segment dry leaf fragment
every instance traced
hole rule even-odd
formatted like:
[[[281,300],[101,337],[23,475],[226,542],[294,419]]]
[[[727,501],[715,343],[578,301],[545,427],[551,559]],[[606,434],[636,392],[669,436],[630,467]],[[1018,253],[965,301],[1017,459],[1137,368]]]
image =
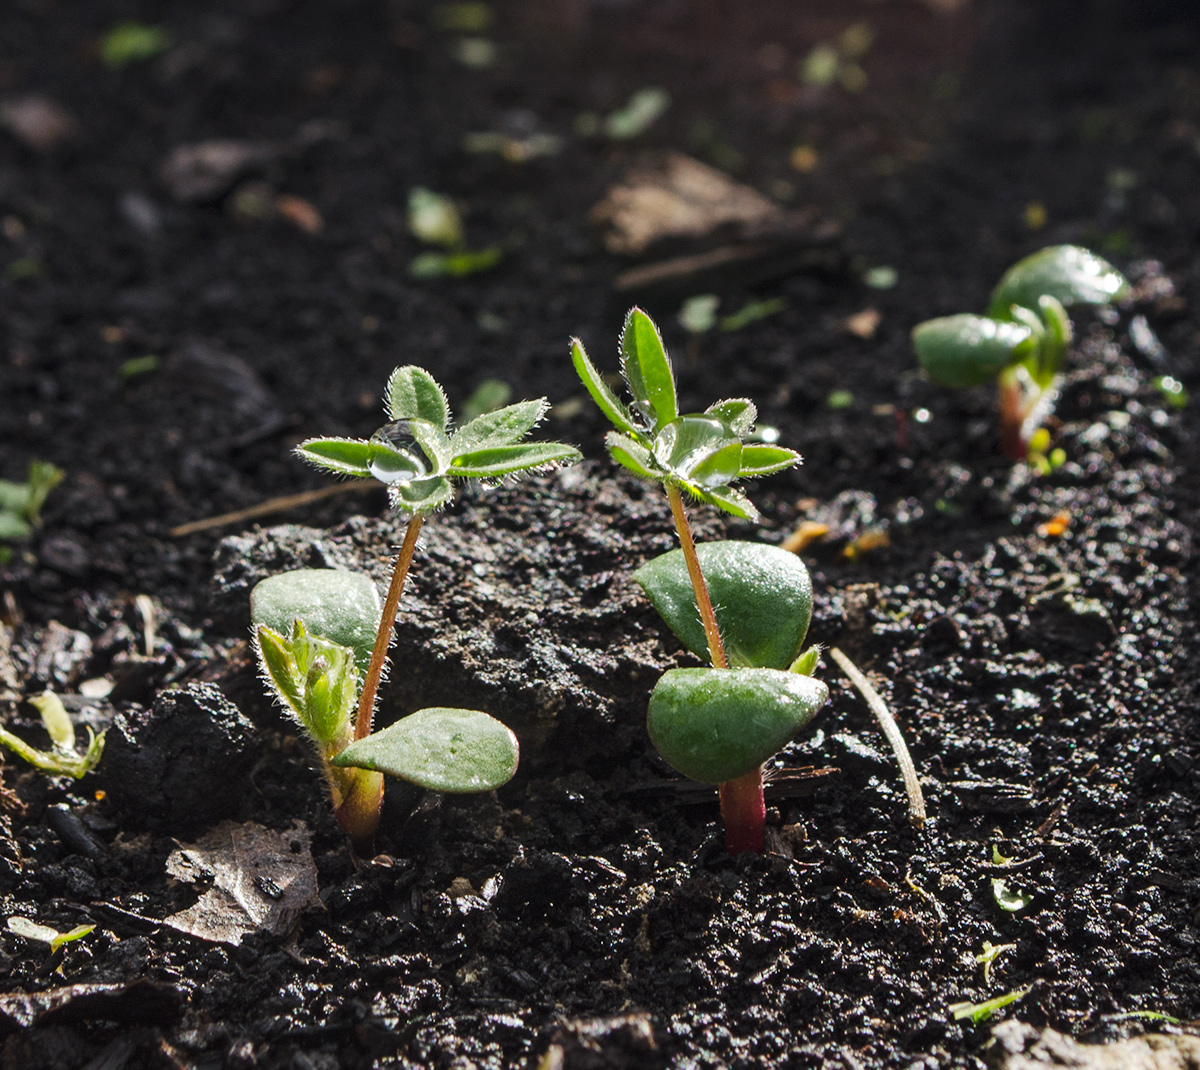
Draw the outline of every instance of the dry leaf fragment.
[[[275,198],[275,208],[280,216],[304,232],[310,234],[319,234],[324,227],[323,219],[318,209],[310,202],[296,195],[282,194]]]
[[[799,554],[813,543],[829,534],[830,530],[829,524],[806,520],[800,523],[797,527],[781,544],[782,548],[791,552]]]
[[[277,936],[288,931],[300,913],[318,899],[317,871],[311,855],[309,830],[299,821],[285,832],[277,832],[252,822],[241,824],[225,821],[194,844],[181,846],[167,860],[167,872],[178,880],[189,883],[212,880],[212,886],[192,907],[164,919],[167,926],[202,939],[237,946],[248,933],[264,931]]]
[[[842,324],[848,332],[862,339],[869,339],[873,337],[881,321],[881,314],[879,310],[871,306],[845,319]]]

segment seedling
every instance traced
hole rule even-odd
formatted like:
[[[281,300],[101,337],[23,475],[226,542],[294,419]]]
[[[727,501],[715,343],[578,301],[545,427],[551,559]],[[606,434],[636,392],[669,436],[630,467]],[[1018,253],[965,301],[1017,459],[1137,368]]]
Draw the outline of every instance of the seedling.
[[[0,744],[12,751],[39,770],[50,774],[65,775],[78,779],[90,771],[100,759],[104,744],[104,731],[97,735],[87,726],[88,746],[82,754],[76,750],[74,726],[60,699],[49,690],[40,695],[27,699],[38,710],[51,742],[51,750],[42,750],[34,747],[4,728],[0,728]]]
[[[1126,280],[1111,264],[1085,249],[1067,244],[1044,249],[1018,262],[1005,273],[992,295],[987,316],[962,313],[923,322],[912,331],[912,340],[921,365],[935,382],[955,389],[998,382],[1002,453],[1014,460],[1027,459],[1032,438],[1053,410],[1062,376],[1062,363],[1073,333],[1066,309],[1075,304],[1105,305],[1124,298],[1130,289]]]
[[[449,197],[418,187],[410,191],[408,207],[408,226],[413,235],[423,242],[441,247],[444,251],[429,250],[420,254],[412,260],[409,266],[410,273],[414,278],[462,277],[490,269],[500,262],[503,253],[499,246],[492,246],[479,250],[472,250],[467,247],[464,228],[458,208]]]
[[[30,463],[27,482],[21,483],[0,479],[0,541],[11,541],[28,536],[41,522],[40,512],[47,496],[64,478],[64,472],[53,464],[36,460]]]
[[[338,475],[377,480],[387,486],[392,505],[410,518],[382,610],[368,580],[348,573],[300,572],[273,578],[256,587],[253,608],[260,659],[270,687],[310,735],[325,770],[338,819],[361,851],[371,846],[379,818],[385,773],[437,790],[453,792],[487,791],[504,783],[516,772],[517,740],[505,726],[481,711],[444,708],[421,709],[379,732],[371,733],[374,709],[403,589],[424,519],[453,499],[454,480],[496,481],[531,470],[546,469],[578,459],[578,451],[564,444],[521,442],[546,413],[547,400],[523,401],[479,416],[452,432],[448,405],[442,389],[424,369],[408,366],[395,369],[388,382],[384,401],[389,421],[368,440],[317,437],[303,442],[296,451],[306,461]]]
[[[664,485],[682,548],[652,560],[634,574],[657,609],[688,649],[711,660],[711,668],[669,670],[656,684],[649,703],[648,728],[652,741],[667,763],[691,779],[718,784],[729,852],[762,851],[765,821],[762,765],[808,723],[827,698],[827,686],[811,677],[818,660],[816,649],[801,652],[811,613],[811,586],[806,569],[796,556],[776,547],[743,542],[716,542],[696,548],[683,502],[683,493],[738,517],[755,520],[759,513],[733,481],[777,473],[800,462],[799,454],[781,446],[747,443],[758,412],[747,398],[718,401],[703,413],[679,414],[673,371],[656,326],[646,314],[635,307],[627,317],[620,343],[622,374],[634,401],[628,407],[607,386],[577,339],[571,341],[575,368],[596,404],[616,429],[605,439],[612,458],[641,479]]]
[[[21,916],[10,916],[7,920],[6,925],[9,931],[26,939],[41,942],[48,945],[53,954],[66,944],[78,940],[91,933],[96,928],[94,924],[79,925],[67,932],[61,933],[51,927],[43,925]]]

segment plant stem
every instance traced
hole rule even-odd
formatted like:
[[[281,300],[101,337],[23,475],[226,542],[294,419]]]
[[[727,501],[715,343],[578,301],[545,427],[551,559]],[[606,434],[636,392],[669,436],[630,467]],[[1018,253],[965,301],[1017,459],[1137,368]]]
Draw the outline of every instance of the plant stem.
[[[416,513],[409,521],[403,542],[394,564],[392,577],[383,608],[376,637],[359,702],[354,735],[355,740],[365,738],[371,731],[375,701],[392,635],[405,582],[415,550],[418,535],[424,518],[422,514]]]
[[[726,849],[731,856],[746,851],[763,853],[765,817],[762,771],[761,766],[739,778],[719,784],[720,809],[726,830]],[[669,485],[666,489],[705,632],[713,667],[723,669],[729,667],[707,586],[702,573],[679,488]]]
[[[1028,413],[1028,408],[1022,383],[1014,372],[1007,370],[1000,375],[998,382],[998,401],[1000,425],[1000,447],[1003,455],[1012,460],[1024,460],[1028,453],[1028,444],[1024,435],[1024,427]]]
[[[711,600],[700,566],[689,524],[683,505],[681,493],[678,487],[668,484],[666,488],[675,523],[705,632],[713,668],[727,668],[728,664]]]

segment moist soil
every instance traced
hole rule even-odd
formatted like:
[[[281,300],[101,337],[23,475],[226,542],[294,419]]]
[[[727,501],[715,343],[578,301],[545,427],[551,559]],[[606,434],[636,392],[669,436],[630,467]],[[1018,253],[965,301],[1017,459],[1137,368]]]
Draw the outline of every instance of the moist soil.
[[[1101,1044],[1199,1018],[1194,520],[1200,463],[1192,410],[1167,403],[1158,376],[1199,390],[1200,25],[1188,5],[1130,3],[702,2],[496,2],[490,24],[456,29],[472,10],[399,0],[152,3],[22,0],[0,13],[0,137],[1,476],[19,480],[36,457],[66,470],[37,530],[4,564],[0,673],[8,727],[44,741],[29,696],[51,687],[83,725],[109,728],[106,756],[82,781],[43,776],[6,754],[0,840],[0,909],[60,930],[96,928],[58,950],[6,930],[0,938],[0,1050],[8,1067],[975,1067],[1003,1060],[990,1028],[1007,1017]],[[754,526],[693,509],[699,535],[780,542],[806,520],[829,528],[803,551],[816,591],[811,639],[841,646],[868,672],[897,714],[919,768],[931,818],[912,828],[894,760],[862,699],[827,659],[828,707],[770,766],[767,854],[726,855],[713,791],[677,781],[644,736],[646,695],[665,667],[694,664],[641,598],[630,571],[675,542],[664,498],[616,472],[566,355],[573,334],[610,370],[622,314],[636,300],[663,325],[686,407],[744,394],[806,464],[749,489],[765,518]],[[369,435],[389,370],[422,363],[445,384],[456,412],[489,377],[555,404],[544,432],[582,445],[584,465],[495,488],[470,489],[427,525],[400,617],[380,721],[429,705],[481,706],[513,726],[524,748],[517,778],[492,796],[438,797],[390,785],[375,858],[354,857],[295,729],[262,694],[247,644],[249,586],[268,573],[299,566],[359,567],[382,584],[403,527],[380,492],[347,493],[186,534],[180,526],[328,484],[289,455],[307,434]],[[1113,314],[1083,312],[1052,434],[1066,461],[1048,475],[999,458],[989,392],[945,393],[916,374],[907,332],[923,318],[983,307],[992,284],[1017,257],[1057,241],[1089,244],[1130,274],[1136,296]],[[588,212],[644,151],[682,151],[721,168],[821,229],[821,253],[632,289]],[[248,826],[280,833],[318,893],[234,944],[165,925],[207,890],[168,859],[183,845]],[[406,196],[421,185],[459,200],[471,247],[501,246],[500,265],[470,278],[413,280]],[[817,86],[797,74],[814,47],[863,22],[872,30],[858,82]],[[774,299],[774,315],[689,339],[675,319],[682,297],[715,291],[723,314]],[[118,69],[102,62],[102,35],[128,18],[167,27],[167,51]],[[592,127],[648,85],[668,90],[671,108],[635,139],[611,139]],[[173,150],[220,138],[238,143],[236,167],[163,175]],[[39,139],[12,116],[32,95],[60,111]],[[730,238],[720,234],[649,251],[646,258],[704,254]],[[1020,998],[977,1023],[951,1009],[1007,995]],[[463,151],[466,134],[505,135],[508,154]],[[285,896],[264,876],[249,898]]]

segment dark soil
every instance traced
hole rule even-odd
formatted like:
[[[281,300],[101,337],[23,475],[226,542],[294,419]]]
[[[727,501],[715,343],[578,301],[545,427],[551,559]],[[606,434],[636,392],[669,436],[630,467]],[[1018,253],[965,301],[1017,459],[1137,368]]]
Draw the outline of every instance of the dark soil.
[[[50,148],[0,132],[0,476],[19,480],[34,457],[66,469],[37,533],[1,569],[0,683],[6,725],[41,739],[28,696],[52,687],[85,724],[113,725],[99,770],[79,782],[40,775],[6,755],[0,825],[0,911],[64,930],[95,922],[93,933],[56,951],[7,931],[0,938],[0,1059],[6,1067],[668,1066],[981,1067],[991,1026],[954,1018],[949,1006],[1029,990],[1005,1015],[1096,1043],[1173,1025],[1129,1012],[1199,1019],[1194,520],[1200,482],[1194,412],[1168,406],[1153,380],[1165,373],[1200,391],[1200,22],[1185,3],[963,2],[510,1],[493,4],[496,64],[464,67],[440,6],[403,0],[20,1],[0,13],[0,104],[40,94],[67,112],[72,129]],[[610,369],[618,324],[634,299],[657,317],[675,354],[685,406],[746,394],[806,464],[750,490],[766,517],[760,528],[695,511],[700,535],[782,541],[804,518],[829,524],[830,536],[806,549],[817,599],[811,638],[840,645],[869,671],[896,711],[920,768],[932,818],[920,833],[908,825],[897,769],[860,696],[826,663],[832,699],[809,733],[778,756],[766,856],[724,854],[714,793],[675,781],[644,737],[646,695],[664,667],[691,663],[639,595],[629,572],[674,542],[665,500],[615,473],[565,352],[574,334]],[[375,859],[354,858],[296,733],[261,693],[247,649],[249,586],[279,568],[323,564],[362,568],[382,582],[401,529],[380,492],[342,495],[266,518],[177,536],[172,528],[325,484],[288,452],[306,434],[369,434],[386,374],[398,363],[423,363],[447,386],[455,409],[488,377],[558,405],[545,429],[593,458],[578,468],[464,496],[428,526],[401,613],[382,719],[433,704],[485,707],[519,732],[524,756],[516,780],[491,797],[436,798],[391,785]],[[944,393],[917,376],[906,336],[920,319],[981,306],[1001,271],[1025,252],[1066,240],[1096,247],[1136,280],[1136,298],[1114,314],[1077,314],[1078,343],[1053,430],[1068,462],[1047,477],[998,458],[988,392]],[[643,292],[613,292],[624,262],[606,252],[587,212],[643,150],[671,148],[705,158],[794,209],[810,207],[841,236],[802,270],[760,270]],[[310,833],[320,895],[281,936],[255,932],[235,948],[163,925],[205,891],[167,874],[168,856],[224,819]],[[404,205],[419,184],[460,198],[472,246],[504,245],[499,269],[461,280],[413,282]],[[238,175],[182,198],[160,176],[171,150],[213,138],[245,139],[256,151]],[[801,85],[796,63],[860,20],[874,29],[864,92]],[[778,315],[689,344],[674,320],[681,296],[717,287],[726,313],[755,298],[785,298]],[[580,112],[609,113],[647,84],[670,91],[672,109],[632,143],[576,133]],[[98,38],[129,17],[167,25],[175,44],[157,58],[114,71],[98,61]],[[522,162],[461,151],[464,134],[534,126],[563,139],[561,153]],[[1028,900],[1017,913],[999,908],[996,878]],[[880,313],[872,338],[845,327],[866,308]],[[125,361],[157,355],[157,369],[125,380]],[[867,287],[866,271],[894,267],[894,288]],[[817,150],[811,172],[790,165],[797,144]],[[153,647],[145,642],[141,594],[152,598]],[[985,945],[1013,945],[983,971]]]

